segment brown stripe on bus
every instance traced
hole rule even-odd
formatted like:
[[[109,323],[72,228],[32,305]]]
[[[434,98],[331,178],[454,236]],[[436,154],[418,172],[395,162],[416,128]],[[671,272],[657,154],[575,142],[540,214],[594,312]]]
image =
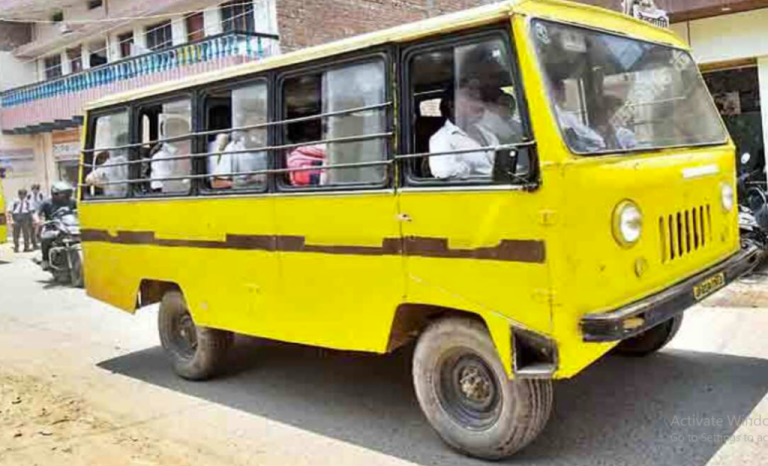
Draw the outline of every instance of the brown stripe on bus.
[[[351,255],[404,255],[419,257],[467,259],[538,263],[544,263],[546,258],[545,242],[536,240],[501,240],[498,246],[462,249],[450,249],[447,238],[409,237],[404,238],[384,238],[381,246],[339,245],[318,245],[306,244],[306,238],[302,236],[288,235],[253,235],[227,234],[225,241],[207,240],[157,239],[154,232],[128,231],[120,231],[114,236],[103,230],[93,230],[87,229],[80,232],[83,242],[103,242],[128,245],[153,245],[167,247],[183,247],[217,249],[258,250],[273,252],[300,252]]]
[[[456,258],[470,258],[484,260],[491,260],[538,263],[544,263],[546,258],[544,241],[530,240],[503,240],[495,247],[483,247],[472,249],[453,249],[448,246],[448,240],[444,238],[405,237],[405,254],[409,256]]]
[[[7,223],[6,216],[4,213],[0,213],[0,225],[6,225]]]

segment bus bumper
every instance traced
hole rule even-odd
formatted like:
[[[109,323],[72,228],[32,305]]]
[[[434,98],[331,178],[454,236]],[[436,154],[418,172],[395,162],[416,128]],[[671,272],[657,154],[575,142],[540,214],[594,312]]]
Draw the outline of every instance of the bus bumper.
[[[726,260],[665,290],[636,302],[610,312],[588,314],[583,317],[580,323],[584,342],[605,342],[618,341],[633,337],[681,313],[705,297],[754,269],[758,262],[760,250],[755,245],[748,245]]]

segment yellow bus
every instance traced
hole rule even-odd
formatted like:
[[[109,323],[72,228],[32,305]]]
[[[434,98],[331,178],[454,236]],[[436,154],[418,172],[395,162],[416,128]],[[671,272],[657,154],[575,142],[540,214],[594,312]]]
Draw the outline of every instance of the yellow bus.
[[[572,378],[609,351],[642,356],[660,349],[676,334],[684,310],[752,268],[756,251],[740,245],[735,198],[734,148],[685,43],[673,33],[613,12],[558,0],[520,0],[482,7],[109,97],[88,106],[79,192],[87,294],[128,312],[159,302],[160,339],[177,374],[188,379],[206,379],[222,368],[235,333],[342,350],[387,353],[414,342],[413,381],[422,411],[441,438],[459,451],[482,458],[506,458],[532,441],[543,429],[551,412],[554,380]]]

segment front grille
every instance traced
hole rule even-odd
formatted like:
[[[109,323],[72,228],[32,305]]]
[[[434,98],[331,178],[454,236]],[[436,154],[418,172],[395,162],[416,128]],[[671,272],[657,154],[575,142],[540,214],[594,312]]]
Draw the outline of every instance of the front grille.
[[[706,247],[712,241],[711,212],[710,205],[706,204],[659,217],[659,226],[662,260],[662,264],[682,258]]]

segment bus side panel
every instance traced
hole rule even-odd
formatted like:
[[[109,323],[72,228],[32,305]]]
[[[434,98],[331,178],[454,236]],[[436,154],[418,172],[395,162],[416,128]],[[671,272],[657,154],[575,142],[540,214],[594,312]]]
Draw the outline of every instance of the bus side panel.
[[[279,252],[282,278],[283,306],[270,310],[269,325],[272,333],[284,340],[333,348],[380,352],[386,352],[391,322],[404,294],[403,261],[399,250],[400,238],[395,194],[389,191],[370,193],[361,192],[338,194],[288,195],[276,197],[275,204],[279,238],[284,241]]]
[[[84,203],[81,208],[84,242],[86,289],[89,295],[128,311],[134,310],[140,283],[144,280],[155,280],[177,284],[183,292],[197,324],[265,337],[265,310],[278,306],[279,275],[277,256],[272,249],[274,234],[273,201],[266,197],[246,199],[153,200],[139,203]]]
[[[495,191],[469,191],[465,192],[402,192],[400,201],[402,214],[412,220],[403,224],[406,254],[406,272],[408,280],[407,302],[433,305],[473,312],[483,317],[489,327],[500,317],[506,320],[507,327],[518,326],[546,334],[551,334],[548,231],[541,221],[540,204],[546,195],[540,191],[535,193],[509,190]],[[508,366],[510,356],[506,342],[496,344],[503,362]],[[492,334],[499,332],[491,327]]]

